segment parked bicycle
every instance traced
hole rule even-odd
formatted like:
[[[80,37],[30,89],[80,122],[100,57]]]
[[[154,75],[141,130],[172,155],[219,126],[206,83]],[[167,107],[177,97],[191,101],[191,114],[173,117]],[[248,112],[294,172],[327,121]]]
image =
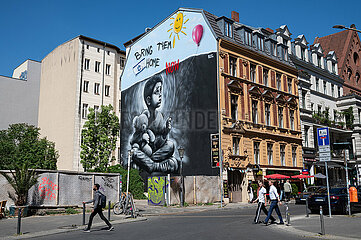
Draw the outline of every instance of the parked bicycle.
[[[133,197],[131,193],[130,192],[127,200],[127,194],[126,192],[122,192],[120,201],[114,204],[113,210],[114,214],[118,215],[122,214],[135,216],[135,217],[139,215],[139,214],[134,204]]]

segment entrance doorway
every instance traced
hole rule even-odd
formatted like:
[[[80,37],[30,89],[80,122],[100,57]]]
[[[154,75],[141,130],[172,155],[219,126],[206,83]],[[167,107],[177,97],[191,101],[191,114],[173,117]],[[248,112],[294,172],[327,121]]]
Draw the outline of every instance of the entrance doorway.
[[[238,170],[228,170],[228,180],[230,196],[230,202],[242,202],[242,182],[244,177],[244,173],[242,173]]]

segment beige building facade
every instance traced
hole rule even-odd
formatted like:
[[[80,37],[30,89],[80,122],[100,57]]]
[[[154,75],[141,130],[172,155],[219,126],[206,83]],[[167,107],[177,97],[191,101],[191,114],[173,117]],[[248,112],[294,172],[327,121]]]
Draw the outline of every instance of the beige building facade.
[[[84,171],[80,161],[80,153],[81,131],[82,127],[86,121],[89,108],[97,109],[104,105],[112,105],[118,117],[120,116],[120,94],[119,85],[121,72],[124,66],[125,52],[113,45],[84,36],[79,36],[59,46],[46,56],[42,61],[40,89],[39,108],[38,125],[41,129],[41,134],[45,136],[50,140],[55,142],[58,151],[60,156],[58,160],[58,169],[63,170],[69,170]],[[117,150],[113,154],[119,162],[119,155]],[[116,148],[119,149],[119,141]]]

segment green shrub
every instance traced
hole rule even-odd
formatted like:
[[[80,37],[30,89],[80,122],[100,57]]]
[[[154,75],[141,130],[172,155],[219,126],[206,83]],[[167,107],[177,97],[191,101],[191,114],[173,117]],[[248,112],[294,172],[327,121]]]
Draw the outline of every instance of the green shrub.
[[[293,183],[291,184],[292,188],[292,194],[290,195],[295,196],[298,194],[298,186],[295,184]]]
[[[132,194],[135,199],[146,199],[146,197],[144,194],[144,183],[142,178],[139,174],[139,171],[136,169],[130,169],[130,179],[129,190]],[[116,165],[108,167],[107,173],[120,173],[122,176],[122,191],[124,192],[126,191],[127,181],[127,171],[124,167],[119,164]]]
[[[78,214],[79,212],[79,211],[73,208],[66,208],[66,212],[65,210],[66,214]]]

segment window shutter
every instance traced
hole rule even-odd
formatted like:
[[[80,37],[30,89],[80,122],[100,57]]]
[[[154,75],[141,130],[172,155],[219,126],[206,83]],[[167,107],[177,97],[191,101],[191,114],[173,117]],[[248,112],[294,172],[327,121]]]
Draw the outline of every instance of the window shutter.
[[[287,82],[287,78],[288,77],[284,76],[283,77],[284,88],[283,91],[288,92]]]
[[[275,78],[275,72],[273,71],[271,71],[271,87],[275,88],[276,87]]]
[[[286,127],[284,128],[290,128],[289,121],[290,123],[289,114],[289,109],[286,108],[285,111],[286,109],[285,113],[286,112],[285,116],[286,118]]]
[[[262,67],[260,66],[258,66],[258,75],[259,83],[262,84],[263,83],[262,74]]]
[[[262,125],[265,121],[264,120],[265,115],[264,108],[264,102],[263,101],[259,101],[260,105],[261,121]]]
[[[250,79],[250,64],[249,61],[246,67],[246,77],[249,81]]]
[[[239,59],[239,76],[240,78],[244,78],[243,73],[243,66],[242,59]]]
[[[277,116],[278,118],[277,113],[277,105],[275,104],[273,104],[273,112],[274,124],[273,122],[274,126],[278,126],[278,121]]]
[[[242,92],[240,96],[241,112],[241,120],[244,120],[245,118],[245,104],[244,97],[245,99],[245,94]],[[243,87],[243,83],[241,83],[242,89]]]

